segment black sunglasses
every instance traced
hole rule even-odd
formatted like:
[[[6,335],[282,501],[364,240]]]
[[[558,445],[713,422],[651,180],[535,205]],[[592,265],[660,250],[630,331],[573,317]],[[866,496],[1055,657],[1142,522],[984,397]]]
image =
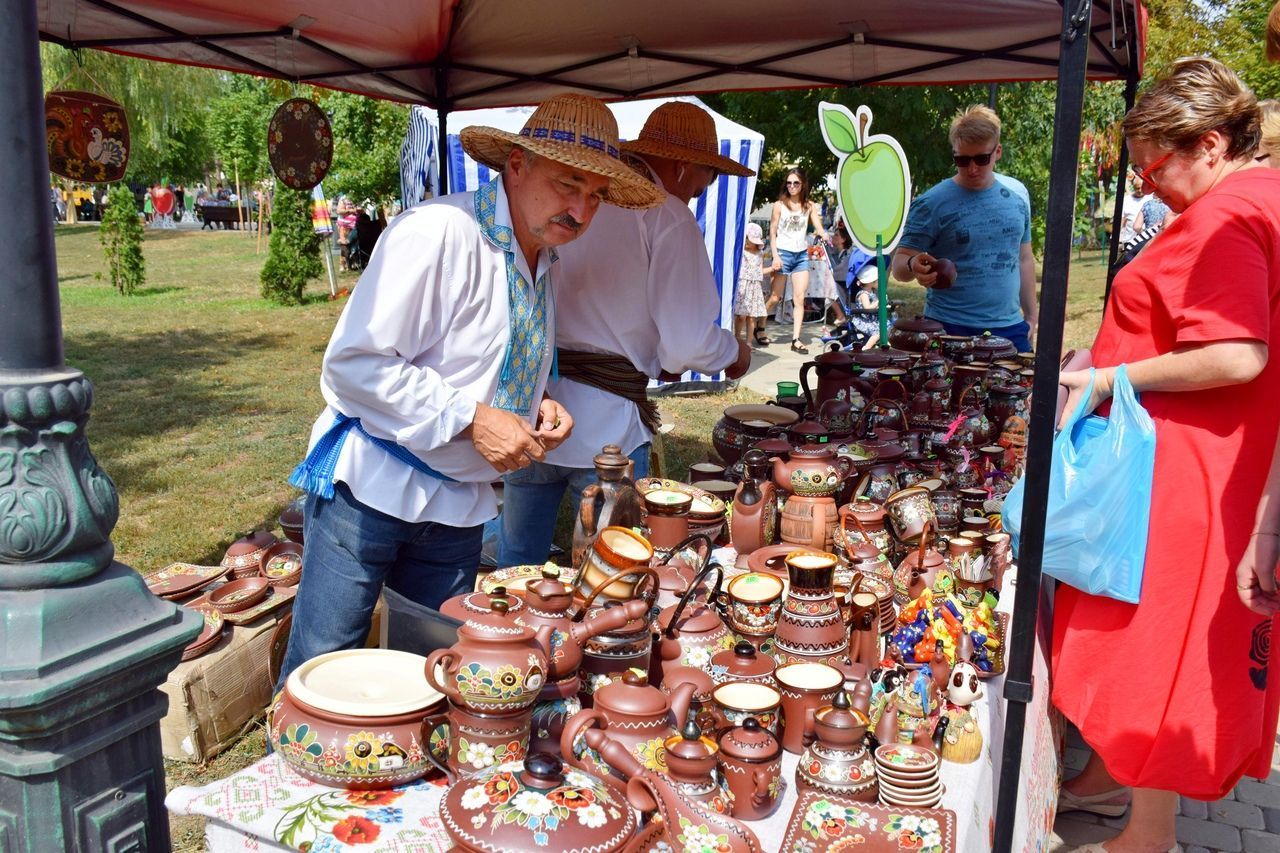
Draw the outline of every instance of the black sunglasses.
[[[975,163],[979,166],[985,166],[989,164],[996,150],[992,148],[992,151],[975,155],[959,155],[953,154],[953,160],[956,166],[963,168],[968,167],[971,162]]]

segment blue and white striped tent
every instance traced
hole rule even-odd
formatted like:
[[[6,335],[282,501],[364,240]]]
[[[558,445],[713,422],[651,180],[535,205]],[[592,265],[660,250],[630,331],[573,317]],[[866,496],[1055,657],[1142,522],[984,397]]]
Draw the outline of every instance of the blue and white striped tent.
[[[721,297],[721,326],[732,329],[732,303],[743,242],[757,179],[721,176],[691,206],[702,230]],[[517,133],[533,110],[532,106],[452,112],[448,117],[447,165],[450,191],[472,190],[490,178],[490,169],[471,160],[462,149],[456,134],[465,127],[482,124]],[[436,111],[415,105],[410,120],[410,128],[401,152],[401,173],[406,207],[424,198],[427,188],[433,197],[439,190],[437,157],[438,127]],[[763,152],[763,135],[717,114],[695,97],[681,97],[705,109],[715,120],[721,153],[758,172]],[[651,111],[672,97],[610,104],[623,139],[635,139]],[[689,380],[718,379],[697,374],[685,374]]]

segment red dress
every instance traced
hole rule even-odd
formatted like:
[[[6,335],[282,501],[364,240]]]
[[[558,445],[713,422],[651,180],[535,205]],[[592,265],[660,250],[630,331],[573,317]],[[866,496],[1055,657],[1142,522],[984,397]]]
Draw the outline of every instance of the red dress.
[[[1267,341],[1271,356],[1262,374],[1247,384],[1197,392],[1139,394],[1156,426],[1157,442],[1149,539],[1140,603],[1133,605],[1059,585],[1055,604],[1052,701],[1073,722],[1119,783],[1212,800],[1225,796],[1244,773],[1263,778],[1269,773],[1280,705],[1280,672],[1268,673],[1272,622],[1249,611],[1239,601],[1233,572],[1248,542],[1280,427],[1280,170],[1253,168],[1228,176],[1180,216],[1116,277],[1107,311],[1091,352],[1096,367],[1136,362],[1191,345],[1233,339]]]

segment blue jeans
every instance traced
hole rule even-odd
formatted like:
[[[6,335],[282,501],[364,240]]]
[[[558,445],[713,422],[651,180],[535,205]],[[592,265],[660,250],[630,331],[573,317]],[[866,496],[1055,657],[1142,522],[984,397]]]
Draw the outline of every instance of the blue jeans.
[[[504,476],[503,507],[499,518],[484,525],[486,546],[497,545],[492,554],[497,566],[536,565],[545,561],[550,551],[558,510],[566,488],[570,490],[571,503],[576,513],[584,488],[597,481],[595,468],[585,469],[536,462]],[[650,444],[645,442],[629,455],[635,464],[635,480],[648,476]]]
[[[993,335],[1009,339],[1015,346],[1020,353],[1033,351],[1029,337],[1030,327],[1025,320],[1010,326],[995,328],[986,328],[962,325],[941,321],[945,331],[952,335],[979,336],[988,331]]]
[[[354,498],[345,483],[337,482],[332,500],[308,494],[304,512],[304,572],[293,606],[293,619],[286,657],[275,690],[280,690],[291,672],[310,658],[332,651],[363,647],[370,629],[372,614],[383,584],[417,603],[436,609],[447,598],[473,590],[480,555],[482,525],[460,528],[433,522],[409,523],[367,507]]]

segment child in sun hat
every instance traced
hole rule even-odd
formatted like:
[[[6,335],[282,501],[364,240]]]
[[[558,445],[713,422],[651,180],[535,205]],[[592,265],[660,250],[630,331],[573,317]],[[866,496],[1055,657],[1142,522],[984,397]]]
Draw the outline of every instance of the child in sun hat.
[[[763,272],[761,253],[764,242],[760,224],[752,222],[746,226],[743,255],[740,266],[733,308],[736,338],[745,342],[755,326],[755,318],[761,318],[766,315],[762,288]],[[754,336],[756,345],[765,346],[771,341],[762,330],[756,330]]]

